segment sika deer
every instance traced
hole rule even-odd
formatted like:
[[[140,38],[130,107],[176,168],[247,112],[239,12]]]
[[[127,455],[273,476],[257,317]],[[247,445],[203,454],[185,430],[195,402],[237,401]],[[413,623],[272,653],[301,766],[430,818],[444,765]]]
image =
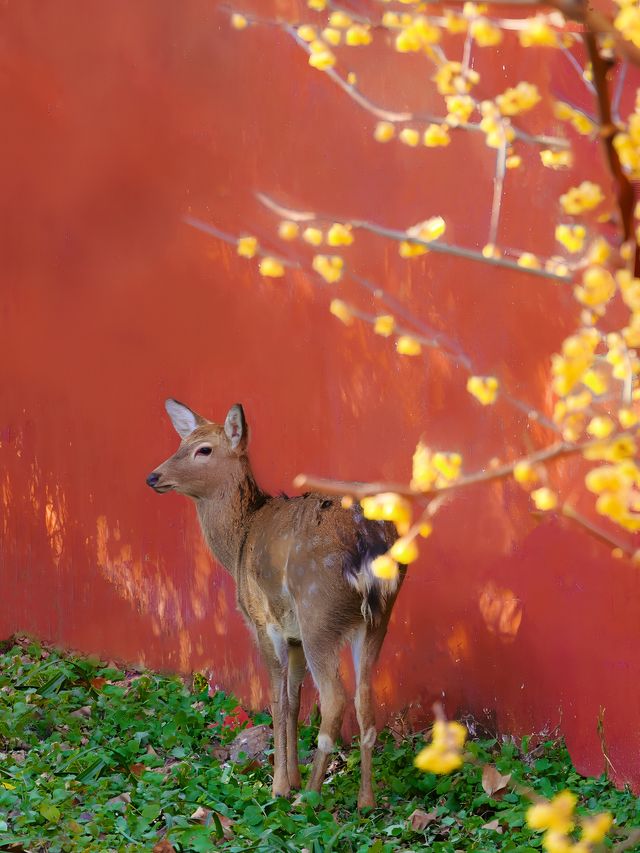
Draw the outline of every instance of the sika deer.
[[[358,504],[344,510],[339,500],[311,493],[295,498],[269,496],[256,484],[247,454],[247,426],[241,405],[231,407],[223,427],[202,417],[171,398],[164,404],[181,441],[178,451],[148,476],[147,483],[159,493],[174,490],[193,498],[208,548],[236,581],[238,605],[255,636],[269,674],[274,736],[273,795],[288,795],[291,787],[300,787],[297,734],[301,685],[308,665],[320,693],[321,721],[317,747],[307,787],[319,792],[341,724],[346,700],[339,669],[339,652],[345,642],[350,642],[357,681],[355,704],[361,735],[361,779],[358,806],[374,806],[371,760],[376,736],[371,678],[404,573],[402,566],[398,582],[379,581],[371,571],[371,560],[386,551],[395,539],[393,524],[365,519]]]

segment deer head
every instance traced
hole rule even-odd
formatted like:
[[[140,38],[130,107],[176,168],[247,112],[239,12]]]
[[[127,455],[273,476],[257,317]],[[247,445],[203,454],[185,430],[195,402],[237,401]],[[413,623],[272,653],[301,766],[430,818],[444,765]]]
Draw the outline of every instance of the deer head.
[[[231,407],[223,425],[207,420],[176,400],[168,399],[165,403],[165,407],[174,427],[182,440],[176,453],[156,468],[147,478],[146,483],[160,494],[172,490],[196,499],[209,497],[222,490],[230,480],[235,480],[239,471],[247,468],[246,452],[248,432],[243,410],[239,403]]]

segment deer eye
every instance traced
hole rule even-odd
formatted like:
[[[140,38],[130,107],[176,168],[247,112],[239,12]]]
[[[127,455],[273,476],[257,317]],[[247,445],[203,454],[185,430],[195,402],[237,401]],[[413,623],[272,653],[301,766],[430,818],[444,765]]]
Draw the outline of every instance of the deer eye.
[[[211,454],[212,450],[212,448],[208,446],[202,446],[197,450],[195,455],[202,455],[207,456]]]

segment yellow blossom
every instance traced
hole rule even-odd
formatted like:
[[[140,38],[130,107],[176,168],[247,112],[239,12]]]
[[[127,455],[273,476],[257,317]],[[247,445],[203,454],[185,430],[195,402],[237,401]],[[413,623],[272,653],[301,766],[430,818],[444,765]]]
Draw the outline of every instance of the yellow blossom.
[[[238,13],[234,13],[231,17],[231,26],[237,30],[241,30],[247,27],[249,22],[246,17]]]
[[[344,263],[343,259],[339,256],[315,255],[312,261],[312,267],[327,283],[334,283],[341,280]]]
[[[342,34],[340,30],[330,27],[328,27],[322,30],[322,37],[326,42],[335,47],[339,45],[342,38]]]
[[[426,128],[423,137],[423,142],[426,147],[441,147],[449,145],[450,139],[448,128],[446,125],[440,125],[433,123]]]
[[[259,271],[262,276],[274,278],[283,277],[285,270],[281,262],[274,258],[270,257],[264,257],[259,264]]]
[[[347,31],[345,35],[345,41],[348,46],[365,46],[371,44],[372,38],[369,28],[359,24],[353,24]]]
[[[396,540],[388,553],[391,558],[404,565],[408,565],[418,559],[419,551],[414,539],[404,536]]]
[[[548,487],[542,487],[531,492],[531,496],[537,509],[544,511],[554,510],[558,504],[558,498],[556,493]]]
[[[392,139],[395,133],[395,127],[391,122],[385,121],[381,121],[377,123],[374,132],[374,139],[379,142],[386,142]]]
[[[298,37],[304,41],[309,43],[314,41],[317,37],[316,30],[312,26],[308,25],[303,25],[297,28],[297,33]]]
[[[589,369],[582,374],[581,382],[596,396],[602,395],[608,388],[606,376],[601,371],[594,369]]]
[[[540,156],[542,164],[548,168],[555,169],[568,168],[573,165],[573,154],[570,150],[566,149],[554,151],[550,149],[545,149],[540,151]]]
[[[375,558],[371,564],[371,570],[375,576],[383,580],[392,581],[396,579],[399,573],[398,564],[386,553]]]
[[[427,49],[430,46],[439,42],[441,37],[441,31],[424,16],[419,15],[411,19],[409,23],[397,34],[395,41],[395,47],[398,52],[415,52]]]
[[[339,319],[346,325],[352,325],[353,321],[353,316],[349,307],[344,301],[337,299],[333,299],[330,304],[330,313],[337,317]]]
[[[318,70],[325,70],[334,66],[336,62],[336,57],[328,48],[324,50],[312,51],[308,59],[308,64]]]
[[[399,354],[412,356],[419,355],[422,350],[420,343],[414,338],[408,335],[403,335],[398,338],[396,342],[396,349]]]
[[[454,126],[461,123],[463,124],[467,123],[475,108],[475,104],[473,100],[469,95],[459,94],[445,96],[445,101],[448,112],[447,118],[447,122]]]
[[[615,277],[621,292],[623,300],[627,306],[632,312],[636,312],[640,311],[640,279],[633,277],[629,270],[619,270]]]
[[[380,315],[375,318],[374,325],[374,331],[375,333],[384,337],[389,337],[393,332],[395,328],[395,318],[391,315]]]
[[[640,48],[640,9],[634,5],[626,5],[619,11],[614,20],[614,25],[622,34],[624,39],[632,42],[635,46]]]
[[[519,167],[522,163],[522,159],[520,155],[509,155],[505,161],[505,165],[507,169],[514,169]]]
[[[574,294],[577,300],[582,304],[586,306],[591,307],[602,305],[609,301],[614,295],[616,290],[615,281],[610,272],[603,267],[597,266],[590,266],[584,272],[582,278],[582,285],[574,287]]]
[[[541,269],[541,264],[539,260],[536,256],[531,253],[524,253],[518,258],[517,263],[518,265],[524,268],[537,269]]]
[[[616,522],[620,522],[627,516],[628,512],[627,504],[624,498],[620,493],[608,492],[604,492],[598,496],[596,503],[596,511],[600,514],[605,516]]]
[[[524,26],[519,33],[519,39],[521,46],[525,47],[538,46],[559,47],[559,44],[556,32],[551,28],[543,16],[537,15],[537,16],[524,19]]]
[[[471,376],[468,380],[466,385],[467,391],[471,394],[483,405],[489,405],[495,402],[499,387],[499,383],[496,377],[490,376],[486,377],[476,376]]]
[[[589,135],[595,131],[595,126],[587,116],[564,102],[556,101],[554,104],[554,114],[558,119],[570,122],[576,131],[582,135]]]
[[[525,82],[520,82],[514,87],[509,87],[503,94],[496,96],[495,101],[501,113],[504,115],[512,116],[528,110],[534,107],[541,99],[536,85]]]
[[[278,231],[278,236],[282,239],[289,241],[294,240],[298,236],[299,230],[297,223],[290,221],[283,221],[279,224]]]
[[[622,408],[618,410],[618,418],[622,427],[626,429],[633,427],[639,422],[640,418],[637,412],[627,408]]]
[[[514,479],[521,485],[526,486],[536,484],[539,478],[534,466],[528,460],[521,460],[514,466],[513,475]]]
[[[479,17],[472,21],[468,30],[480,48],[481,47],[495,46],[502,41],[502,34],[501,30],[485,17]]]
[[[493,244],[486,244],[482,249],[482,256],[487,259],[494,258],[500,258],[501,254],[500,250]]]
[[[327,234],[327,244],[331,246],[347,246],[352,244],[354,240],[350,225],[345,225],[338,223],[334,223],[330,228]]]
[[[438,69],[433,78],[439,93],[442,95],[453,94],[463,94],[469,92],[472,86],[476,84],[479,80],[479,74],[472,69],[467,69],[464,75],[461,63],[456,61],[448,61],[441,64]]]
[[[463,763],[462,750],[467,734],[466,728],[459,723],[437,720],[433,727],[431,744],[422,749],[414,760],[415,766],[424,771],[439,774],[446,774],[460,767]]]
[[[615,430],[615,425],[612,419],[607,416],[595,416],[589,423],[587,427],[587,432],[595,438],[606,438]]]
[[[618,492],[625,486],[629,484],[628,480],[617,465],[604,465],[590,470],[585,477],[585,484],[590,491],[599,494],[605,492]]]
[[[351,71],[347,73],[347,83],[351,86],[356,86],[357,84],[357,76],[355,72]]]
[[[435,452],[432,458],[432,464],[435,470],[443,477],[445,481],[451,482],[457,480],[460,474],[462,462],[461,454],[453,452],[449,453],[443,452]]]
[[[417,129],[407,127],[402,129],[399,135],[400,141],[409,146],[414,147],[418,145],[420,140],[420,135]]]
[[[307,4],[308,8],[314,11],[318,11],[320,12],[325,10],[327,4],[327,0],[307,0]]]
[[[581,841],[593,844],[597,844],[603,841],[613,824],[613,817],[610,813],[604,812],[583,820],[581,826]]]
[[[304,231],[302,235],[303,240],[313,246],[318,246],[322,243],[323,239],[323,234],[321,230],[317,228],[313,227],[307,227]]]
[[[560,224],[556,226],[555,233],[556,240],[560,242],[569,252],[574,253],[579,252],[583,247],[586,234],[585,226],[579,225]]]
[[[418,243],[410,241],[401,241],[399,247],[399,253],[401,257],[406,258],[416,257],[425,254],[429,251],[428,248]]]
[[[350,16],[341,10],[336,10],[331,13],[329,19],[329,26],[337,28],[346,29],[352,26],[353,22]]]
[[[598,237],[590,246],[587,253],[586,259],[589,264],[604,265],[609,257],[611,252],[611,248],[607,241],[602,237]]]
[[[425,241],[431,241],[437,239],[445,233],[446,227],[445,220],[440,216],[434,216],[407,229],[407,236],[414,238],[418,238]]]
[[[251,236],[238,238],[237,245],[237,252],[241,257],[250,258],[254,257],[258,249],[258,242],[256,238]]]
[[[364,517],[371,520],[382,520],[394,522],[399,533],[403,535],[408,531],[412,515],[410,502],[396,493],[388,492],[363,498],[360,502]]]
[[[586,448],[583,452],[584,458],[591,461],[603,461],[616,462],[633,457],[637,451],[637,446],[635,440],[630,436],[620,436],[608,442],[599,443]]]
[[[560,197],[560,203],[565,212],[569,214],[578,214],[595,208],[603,201],[604,197],[601,188],[596,184],[590,181],[583,181],[579,186],[570,188],[567,192]]]
[[[550,830],[546,832],[542,842],[543,847],[546,853],[590,853],[590,848],[586,845],[579,842],[574,842],[571,837],[562,832]]]
[[[445,26],[448,32],[452,34],[466,33],[468,26],[468,24],[466,19],[449,9],[445,9],[444,12],[445,22]]]
[[[576,796],[570,791],[563,791],[547,803],[542,803],[531,806],[527,811],[526,819],[528,827],[538,830],[550,830],[565,834],[571,832],[574,826],[573,814],[577,800]]]
[[[431,523],[427,521],[422,521],[419,526],[418,530],[419,534],[422,538],[428,538],[433,531],[433,527]]]
[[[417,445],[413,455],[412,464],[412,473],[411,488],[420,491],[427,491],[433,487],[438,477],[438,472],[433,468],[431,451],[421,440]]]

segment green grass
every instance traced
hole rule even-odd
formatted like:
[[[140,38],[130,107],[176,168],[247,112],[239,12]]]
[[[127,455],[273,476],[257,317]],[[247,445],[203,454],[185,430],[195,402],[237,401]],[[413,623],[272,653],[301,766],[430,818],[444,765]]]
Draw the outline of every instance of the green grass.
[[[418,772],[411,764],[422,738],[395,739],[383,732],[375,760],[379,807],[359,815],[355,806],[359,777],[357,748],[336,757],[322,795],[304,794],[299,804],[270,797],[270,762],[226,761],[224,748],[238,732],[223,723],[238,705],[233,697],[188,688],[181,678],[123,671],[93,660],[67,655],[22,639],[0,653],[0,849],[63,851],[148,851],[164,839],[158,851],[301,851],[385,851],[429,849],[437,853],[468,851],[530,853],[540,849],[540,836],[525,828],[523,800],[513,792],[496,801],[482,792],[480,767],[469,765],[447,778]],[[489,762],[546,796],[568,787],[578,793],[584,811],[612,810],[619,826],[640,824],[639,801],[628,791],[617,791],[604,779],[583,779],[573,770],[563,745],[548,741],[525,758],[514,744],[474,740],[469,747],[482,762]],[[301,759],[308,762],[317,731],[310,725],[301,727]],[[427,828],[415,831],[408,818],[416,808],[432,814]],[[503,833],[482,827],[496,819]],[[254,722],[269,721],[267,715],[255,715]]]

